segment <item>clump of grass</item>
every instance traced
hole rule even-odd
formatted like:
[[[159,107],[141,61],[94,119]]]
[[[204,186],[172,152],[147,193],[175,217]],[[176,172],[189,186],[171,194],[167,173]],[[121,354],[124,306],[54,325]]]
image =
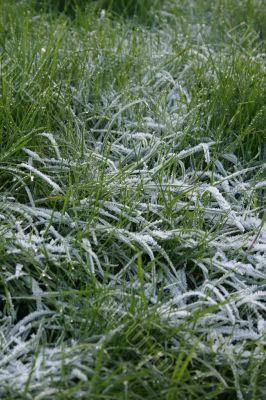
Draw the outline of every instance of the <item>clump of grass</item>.
[[[61,9],[49,2],[18,2],[2,0],[0,4],[0,93],[0,187],[0,398],[69,399],[78,398],[155,399],[265,399],[265,251],[264,172],[265,98],[264,44],[257,18],[263,10],[260,1],[253,1],[253,11],[245,2],[241,15],[237,15],[238,0],[216,4],[204,0],[184,2],[166,1],[163,10],[140,1],[128,8],[122,2],[64,3]],[[157,14],[156,27],[149,24],[149,17]],[[222,23],[206,25],[215,18]]]

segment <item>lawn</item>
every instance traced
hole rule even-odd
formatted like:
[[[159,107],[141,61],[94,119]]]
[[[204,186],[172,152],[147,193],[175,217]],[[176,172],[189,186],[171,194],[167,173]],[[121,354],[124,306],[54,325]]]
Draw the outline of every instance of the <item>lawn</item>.
[[[252,0],[0,0],[0,398],[10,400],[70,400],[74,399],[155,400],[264,400],[266,396],[266,229],[265,222],[266,106],[266,8],[263,0]]]

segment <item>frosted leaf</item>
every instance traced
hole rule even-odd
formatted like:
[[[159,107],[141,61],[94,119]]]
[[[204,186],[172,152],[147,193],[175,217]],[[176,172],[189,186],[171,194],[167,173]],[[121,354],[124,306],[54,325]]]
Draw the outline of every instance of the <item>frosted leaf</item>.
[[[210,158],[209,151],[209,147],[217,143],[215,142],[211,142],[207,143],[202,143],[194,147],[190,148],[186,150],[183,150],[177,154],[178,159],[182,159],[192,155],[200,151],[203,151],[204,153],[206,162],[209,162]]]
[[[71,376],[80,380],[80,381],[87,382],[88,380],[87,376],[79,369],[78,368],[74,368],[72,371]]]
[[[28,164],[22,163],[21,162],[20,166],[28,170],[38,176],[45,181],[57,192],[63,193],[62,192],[62,190],[58,184],[54,182],[51,178],[34,167]]]
[[[16,270],[15,275],[17,279],[21,276],[22,268],[23,270],[23,265],[19,263],[17,264],[16,265]]]
[[[266,322],[265,320],[261,318],[261,319],[258,320],[258,332],[261,334],[266,334]]]
[[[45,316],[52,315],[55,313],[53,311],[45,310],[41,310],[39,311],[35,311],[25,317],[21,320],[10,330],[9,335],[12,338],[18,332],[19,332],[21,326],[26,325],[35,320]]]
[[[57,143],[55,139],[53,134],[52,133],[42,132],[44,133],[40,133],[39,136],[42,136],[47,138],[51,143],[53,147],[55,152],[58,159],[61,160],[61,156],[59,148]]]
[[[238,161],[236,155],[232,153],[225,153],[223,156],[225,159],[231,162],[236,165]]]
[[[260,182],[255,185],[255,189],[260,189],[266,187],[266,181],[262,181]]]

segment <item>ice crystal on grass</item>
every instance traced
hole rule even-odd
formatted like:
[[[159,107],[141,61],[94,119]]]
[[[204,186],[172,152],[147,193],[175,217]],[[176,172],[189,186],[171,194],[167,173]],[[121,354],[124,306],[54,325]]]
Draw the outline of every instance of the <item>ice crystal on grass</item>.
[[[187,229],[167,228],[168,221],[163,214],[164,205],[159,203],[160,189],[155,175],[149,175],[149,168],[141,172],[138,167],[139,163],[151,162],[157,158],[155,149],[150,149],[148,142],[142,141],[143,148],[148,147],[146,155],[138,161],[129,158],[131,168],[127,170],[128,185],[116,185],[116,191],[112,190],[116,169],[105,174],[105,187],[110,186],[111,200],[104,201],[88,232],[85,220],[72,213],[72,203],[65,214],[45,208],[36,207],[32,202],[28,205],[2,200],[1,211],[5,226],[6,250],[9,255],[22,251],[32,252],[32,256],[44,268],[47,257],[55,265],[64,262],[83,262],[89,276],[94,275],[98,278],[105,276],[104,265],[112,265],[110,255],[124,245],[124,266],[117,256],[116,264],[121,266],[119,274],[110,273],[109,280],[111,286],[121,281],[121,273],[137,280],[136,268],[137,260],[133,255],[135,250],[146,256],[159,272],[159,265],[163,265],[164,290],[170,290],[170,297],[160,297],[159,315],[169,323],[177,327],[197,314],[202,307],[214,307],[214,311],[199,318],[194,328],[194,332],[211,334],[219,355],[222,347],[234,358],[239,359],[241,343],[243,347],[242,363],[244,361],[244,350],[246,341],[258,342],[264,332],[265,292],[261,283],[265,278],[266,260],[262,252],[266,249],[264,227],[257,213],[248,212],[230,196],[225,198],[222,182],[214,185],[198,182],[196,186],[188,169],[183,177],[177,176],[174,181],[163,176],[163,188],[171,193],[184,193],[188,201],[176,202],[173,210],[188,210],[201,212],[205,225],[205,231],[191,227]],[[52,316],[54,312],[47,310],[44,301],[45,292],[36,278],[32,278],[32,294],[36,301],[36,310],[26,316],[14,325],[5,326],[1,334],[6,343],[2,348],[0,381],[3,395],[10,378],[15,388],[23,390],[30,376],[29,389],[34,392],[42,390],[43,396],[57,392],[49,378],[52,374],[54,383],[60,379],[59,366],[62,348],[55,346],[53,352],[42,350],[31,373],[35,336],[29,337],[34,321]],[[87,381],[90,374],[86,368],[86,356],[93,367],[93,351],[73,354],[75,347],[63,350],[65,363],[71,380]],[[203,240],[206,254],[211,253],[213,257],[191,260],[202,272],[194,283],[188,266],[175,264],[175,253],[189,248],[194,252]],[[120,203],[119,194],[125,187],[137,190],[140,174],[146,179],[146,187],[134,208]],[[155,269],[151,272],[144,272],[145,296],[152,303],[156,302]],[[23,264],[17,264],[14,272],[6,274],[6,282],[9,286],[13,279],[22,279],[25,273]],[[61,190],[49,176],[26,164],[28,171],[34,173],[54,189]],[[90,196],[79,201],[78,212],[81,217],[92,205]],[[177,156],[188,157],[205,148],[201,143],[197,148],[185,149]],[[10,210],[17,215],[17,224],[12,226],[8,224],[7,217]],[[235,187],[238,173],[231,177],[224,169],[224,178]],[[201,199],[207,191],[211,196],[211,207],[204,206]],[[111,153],[114,160],[125,153],[121,146]],[[83,236],[81,245],[74,239],[78,228]],[[167,249],[167,245],[173,239],[177,241],[176,249]],[[125,228],[113,226],[113,221],[117,222],[125,220]],[[211,228],[220,223],[220,229],[215,233]],[[206,150],[206,161],[211,161],[211,154]],[[261,230],[255,243],[251,244],[261,226]],[[153,224],[147,218],[148,212],[154,219]],[[40,162],[40,158],[34,154],[35,162]],[[255,354],[258,361],[261,356],[259,352]],[[186,222],[181,214],[178,220]],[[253,320],[249,318],[250,312],[254,314]],[[49,160],[41,163],[48,166]],[[63,222],[65,230],[59,228]],[[7,351],[13,341],[14,346]],[[112,239],[108,245],[109,235]]]
[[[0,244],[1,248],[0,299],[0,397],[4,398],[11,393],[31,399],[48,399],[76,388],[74,398],[99,397],[98,384],[106,398],[118,393],[116,378],[126,388],[135,377],[143,399],[149,386],[154,397],[157,379],[163,379],[167,390],[181,384],[183,377],[217,382],[212,388],[235,388],[239,400],[245,398],[244,372],[253,363],[260,367],[264,363],[266,295],[266,230],[263,209],[265,181],[261,178],[265,168],[260,156],[263,149],[255,143],[261,130],[263,106],[256,115],[244,108],[247,103],[238,86],[247,84],[236,61],[232,73],[228,49],[208,43],[209,28],[200,22],[172,28],[176,5],[169,2],[169,10],[161,13],[163,29],[157,32],[139,27],[128,34],[121,23],[104,17],[92,23],[100,26],[97,35],[84,27],[77,28],[72,20],[66,21],[66,39],[56,29],[49,40],[56,40],[40,57],[55,53],[55,59],[39,61],[33,57],[24,72],[9,70],[12,76],[9,103],[21,109],[8,110],[9,123],[3,121],[3,150],[6,130],[25,132],[27,121],[39,118],[39,128],[15,142],[0,157],[0,170],[3,188],[0,194]],[[249,88],[244,94],[253,93],[250,103],[253,111],[261,98]],[[253,87],[258,79],[259,62],[258,58],[252,69]],[[37,95],[31,69],[38,65],[34,79],[41,79]],[[243,38],[242,48],[251,37],[248,32]],[[40,23],[44,33],[51,22]],[[26,112],[18,130],[17,119]],[[225,85],[230,78],[234,90]],[[8,59],[13,54],[11,49],[5,54]],[[49,115],[47,120],[42,116],[45,109]],[[174,390],[167,398],[176,399]],[[2,93],[10,93],[7,84]],[[239,85],[233,82],[238,73]],[[242,134],[235,138],[238,127]],[[150,378],[145,371],[152,371]]]

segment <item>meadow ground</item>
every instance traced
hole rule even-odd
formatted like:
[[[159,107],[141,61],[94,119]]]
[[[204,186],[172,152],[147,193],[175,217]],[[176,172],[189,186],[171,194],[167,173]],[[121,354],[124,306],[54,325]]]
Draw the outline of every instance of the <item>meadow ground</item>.
[[[98,0],[92,1],[0,0],[0,379],[0,399],[69,399],[262,400],[266,398],[266,251],[265,204],[266,48],[266,8],[263,0],[168,0],[162,1]]]

